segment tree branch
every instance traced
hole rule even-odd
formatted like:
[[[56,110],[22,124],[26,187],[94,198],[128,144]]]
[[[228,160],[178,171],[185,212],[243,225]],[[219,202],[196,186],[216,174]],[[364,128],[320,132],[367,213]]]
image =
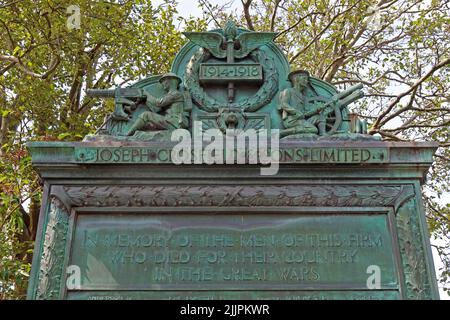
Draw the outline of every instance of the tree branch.
[[[0,9],[2,9],[12,5],[21,1],[22,0],[15,0],[17,1],[12,1],[8,3],[0,5]]]
[[[277,13],[277,10],[279,5],[281,1],[282,0],[275,0],[274,7],[270,22],[270,31],[274,32],[275,21]]]
[[[378,128],[385,124],[387,120],[383,120],[392,110],[402,98],[410,94],[438,70],[442,68],[448,64],[450,64],[450,57],[442,61],[431,68],[428,72],[412,85],[409,89],[402,93],[398,95],[393,99],[391,101],[384,112],[379,116],[373,125],[369,132]]]
[[[12,63],[17,64],[18,68],[24,72],[24,73],[33,77],[44,79],[45,79],[56,69],[60,62],[59,56],[56,55],[51,58],[50,65],[47,71],[41,74],[34,72],[26,67],[21,61],[20,59],[14,56],[6,55],[0,55],[0,60],[3,61],[8,61]]]
[[[300,18],[299,19],[298,21],[291,26],[277,34],[277,35],[275,38],[275,39],[279,37],[288,32],[289,32],[296,27],[303,21],[307,18],[315,14],[319,14],[323,15],[323,13],[317,12],[312,12]]]
[[[246,0],[241,0],[241,2],[243,6],[244,15],[248,28],[248,29],[253,31],[255,30],[250,13],[250,7],[253,0],[249,0],[245,1]]]
[[[220,24],[215,17],[215,15],[214,13],[208,4],[209,3],[205,0],[199,0],[200,4],[204,5],[209,12],[211,17],[216,25],[217,28],[220,28],[221,26]]]
[[[322,35],[327,31],[337,18],[352,10],[361,0],[360,0],[345,10],[337,13],[317,35],[303,48],[300,50],[295,54],[293,56],[289,61],[291,64],[295,60],[303,53],[313,44],[318,40],[319,40]]]

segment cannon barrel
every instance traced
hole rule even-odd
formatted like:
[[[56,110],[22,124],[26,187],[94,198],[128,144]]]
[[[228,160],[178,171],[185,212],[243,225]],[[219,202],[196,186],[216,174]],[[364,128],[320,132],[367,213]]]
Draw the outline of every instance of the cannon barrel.
[[[115,97],[116,91],[115,89],[87,89],[86,92],[87,96],[92,97]]]
[[[352,86],[345,90],[335,95],[339,100],[341,100],[350,95],[356,91],[360,90],[364,87],[363,86],[361,83],[353,86]]]
[[[142,99],[146,98],[143,88],[118,88],[114,89],[87,89],[85,94],[89,97],[111,98],[115,98]]]
[[[348,105],[353,102],[359,99],[364,96],[364,93],[362,91],[358,90],[348,95],[344,98],[340,100],[341,108]]]
[[[345,90],[341,92],[334,95],[333,97],[334,99],[329,101],[319,108],[319,109],[312,112],[311,114],[317,113],[317,111],[321,112],[326,109],[333,105],[334,101],[338,101],[341,109],[349,104],[362,97],[365,94],[359,89],[363,89],[363,85],[362,84],[358,84],[353,86],[352,86]]]
[[[337,98],[337,100],[339,104],[339,108],[342,109],[351,103],[355,101],[364,96],[364,93],[360,90],[363,86],[361,84],[350,87],[346,90],[335,95],[333,97]],[[320,109],[315,110],[309,114],[307,115],[311,115],[317,113],[318,111],[328,113],[332,111],[334,109],[330,108],[333,104],[333,100],[331,100],[319,108]]]
[[[87,96],[93,97],[116,98],[142,99],[146,97],[146,96],[143,89],[141,88],[117,88],[115,89],[87,89],[86,92]]]

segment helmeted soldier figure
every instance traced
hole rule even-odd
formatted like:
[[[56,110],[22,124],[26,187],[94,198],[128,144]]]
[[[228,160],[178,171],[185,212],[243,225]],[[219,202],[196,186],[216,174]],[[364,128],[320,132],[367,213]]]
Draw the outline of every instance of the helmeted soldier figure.
[[[132,135],[138,130],[145,129],[145,131],[171,130],[181,128],[187,128],[189,124],[189,115],[185,108],[185,96],[179,88],[179,86],[182,80],[174,73],[167,73],[162,76],[159,81],[166,92],[164,96],[157,98],[145,91],[146,99],[146,104],[150,111],[143,112],[132,126],[127,133],[128,137]]]
[[[288,88],[280,92],[279,98],[280,100],[280,104],[279,108],[282,113],[283,124],[287,131],[293,131],[289,134],[318,134],[323,135],[325,132],[325,118],[314,105],[309,106],[306,100],[307,96],[307,91],[309,83],[309,72],[302,70],[298,70],[290,73],[288,77],[294,87]]]

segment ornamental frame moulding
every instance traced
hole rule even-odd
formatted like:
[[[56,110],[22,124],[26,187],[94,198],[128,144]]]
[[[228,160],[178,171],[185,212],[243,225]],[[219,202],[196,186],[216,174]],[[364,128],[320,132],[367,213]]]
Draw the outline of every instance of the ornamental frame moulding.
[[[70,240],[77,214],[81,212],[87,213],[111,211],[140,212],[190,212],[194,209],[200,212],[214,208],[218,211],[232,214],[236,212],[256,212],[262,210],[269,212],[322,213],[331,212],[362,212],[368,209],[387,214],[394,231],[402,268],[400,279],[400,290],[403,297],[409,299],[433,299],[433,294],[426,263],[426,254],[423,249],[423,237],[418,204],[414,184],[387,184],[379,186],[374,185],[338,184],[325,186],[316,184],[262,185],[160,185],[89,185],[85,186],[67,185],[53,185],[50,190],[50,200],[47,206],[48,219],[44,222],[41,231],[43,242],[39,250],[42,256],[37,279],[33,292],[34,299],[62,299],[66,293],[65,287],[67,276],[65,272],[70,254]]]

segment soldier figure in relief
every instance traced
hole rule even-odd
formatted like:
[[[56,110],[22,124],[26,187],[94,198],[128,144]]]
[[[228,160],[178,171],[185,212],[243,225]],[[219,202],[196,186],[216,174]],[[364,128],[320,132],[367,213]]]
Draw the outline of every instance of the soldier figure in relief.
[[[134,134],[137,130],[154,131],[163,130],[172,130],[180,128],[187,128],[189,125],[189,114],[185,108],[186,97],[179,87],[181,80],[175,73],[167,73],[162,76],[159,81],[167,93],[159,99],[146,92],[146,104],[150,111],[143,112],[138,118],[131,128],[128,130],[127,135],[130,136]]]
[[[321,112],[322,110],[313,105],[309,106],[306,100],[309,81],[309,72],[302,70],[292,71],[288,76],[289,80],[293,83],[293,88],[288,88],[280,92],[279,98],[280,102],[279,108],[282,113],[283,124],[286,129],[284,131],[284,136],[296,134],[310,134],[314,135],[318,134],[323,135],[325,134],[325,126],[326,122],[325,115]]]

